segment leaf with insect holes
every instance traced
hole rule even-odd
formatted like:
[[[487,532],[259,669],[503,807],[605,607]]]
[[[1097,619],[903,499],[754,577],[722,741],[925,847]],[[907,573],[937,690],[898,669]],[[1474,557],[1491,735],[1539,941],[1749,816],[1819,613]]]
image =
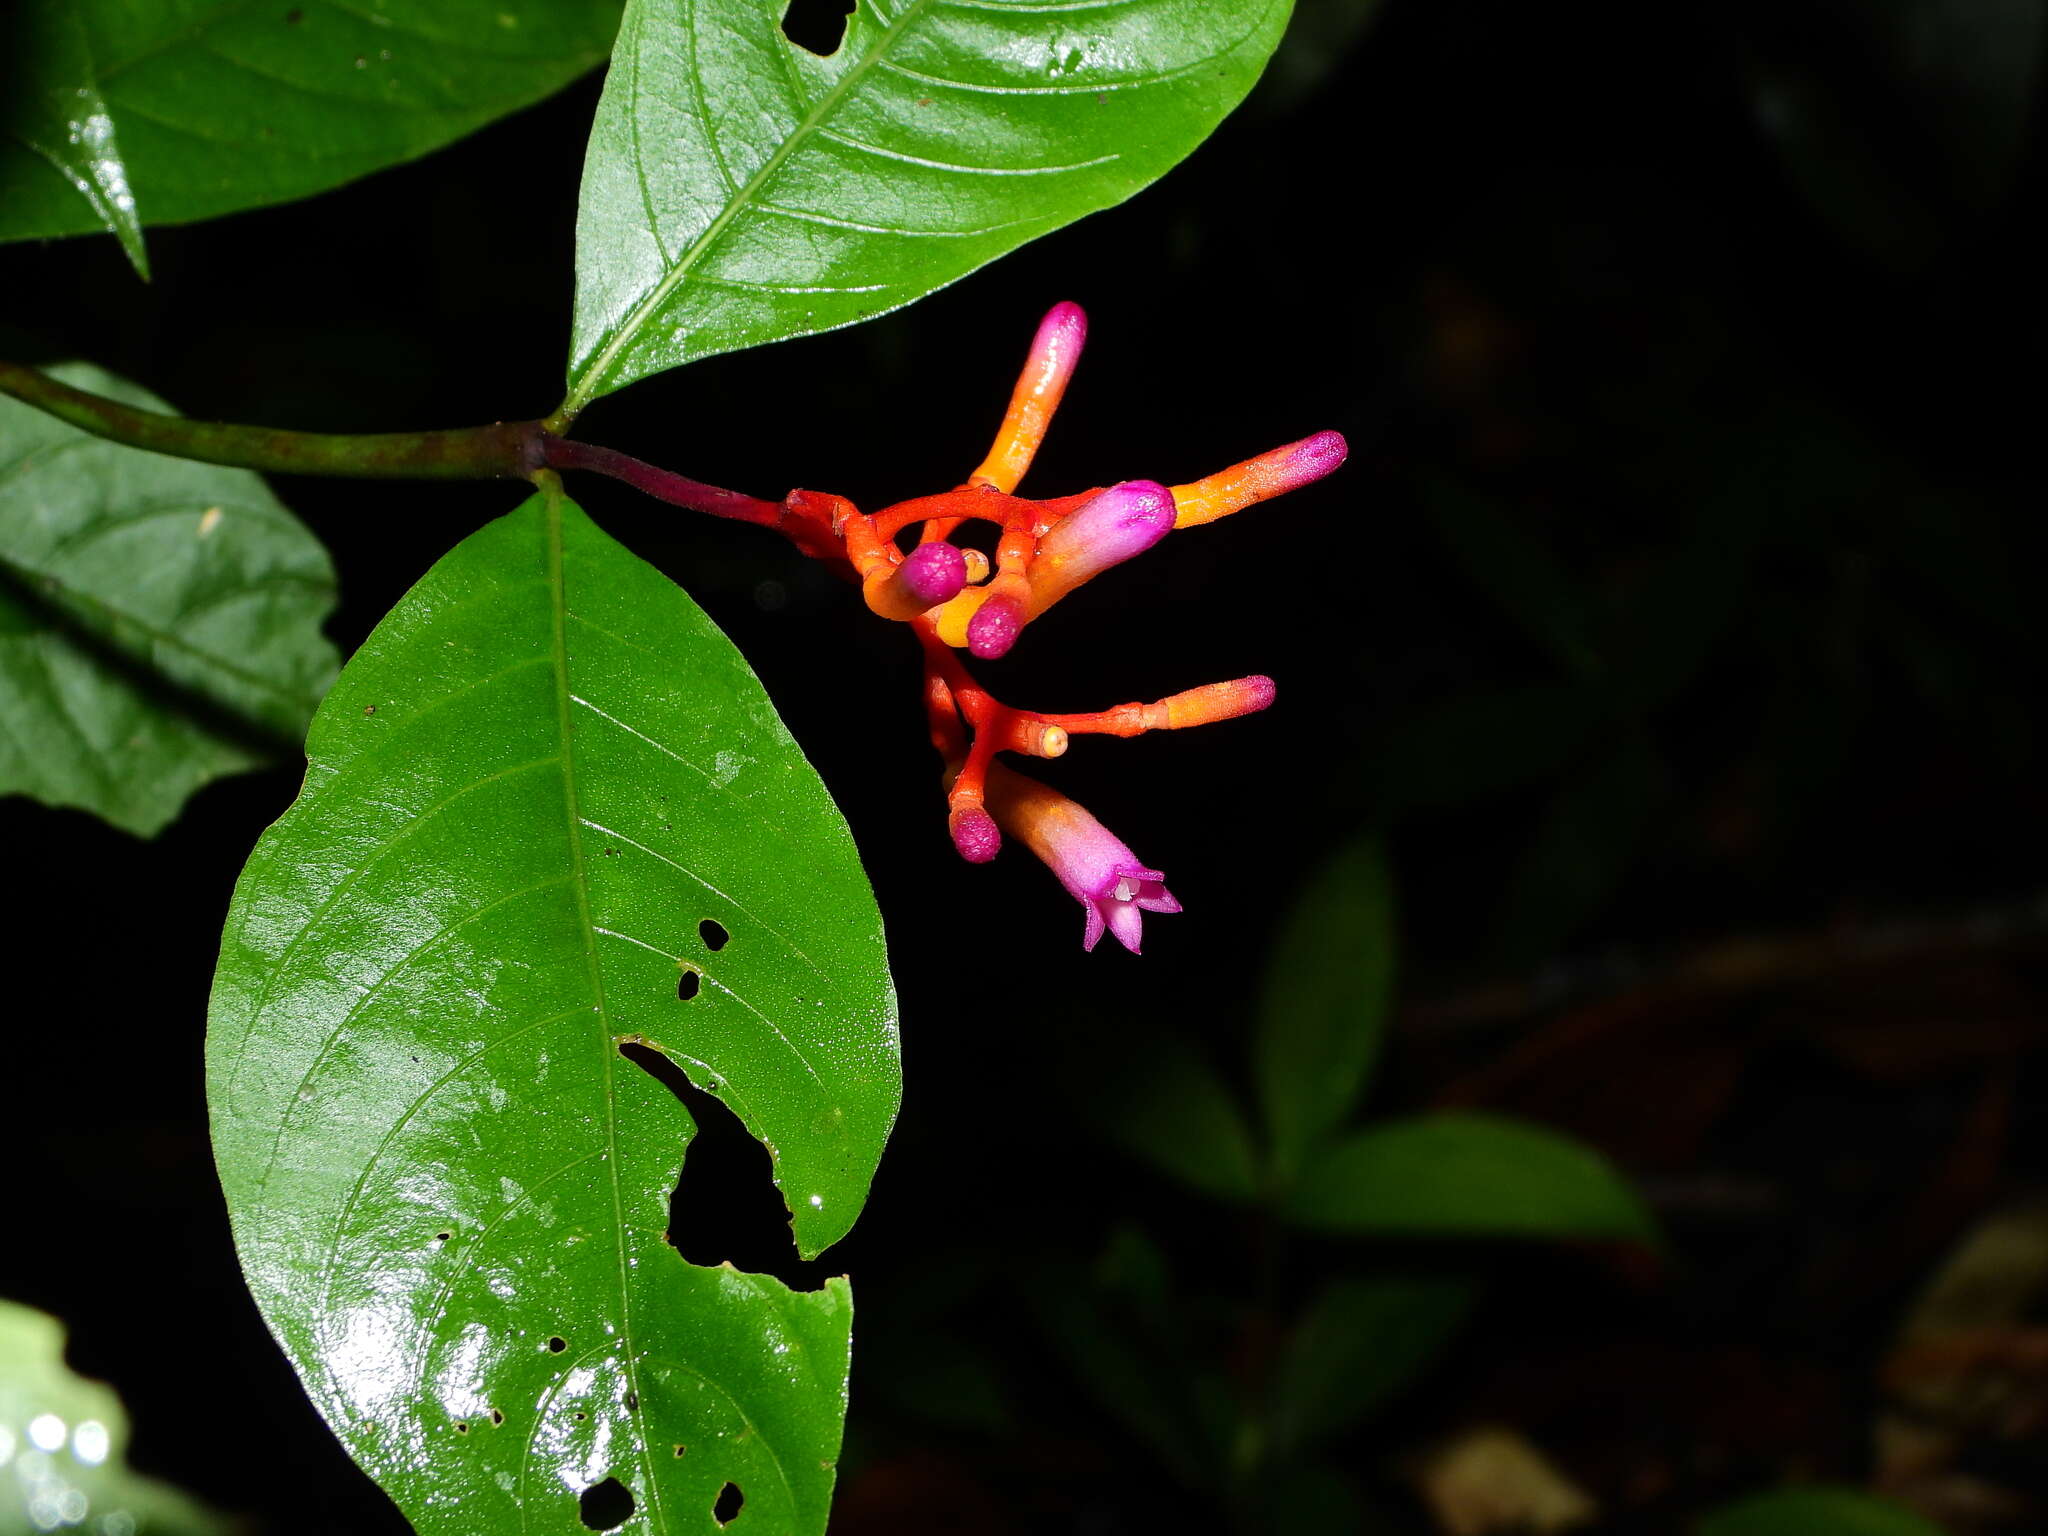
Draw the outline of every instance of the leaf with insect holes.
[[[426,1536],[494,1530],[581,1532],[580,1495],[616,1482],[652,1533],[706,1529],[729,1483],[761,1531],[822,1531],[844,1415],[851,1303],[845,1280],[800,1293],[769,1277],[687,1263],[663,1239],[691,1120],[673,1093],[621,1049],[654,1049],[731,1107],[768,1150],[806,1257],[840,1239],[858,1214],[899,1100],[896,1011],[878,913],[845,825],[740,655],[676,586],[595,528],[572,503],[539,495],[446,555],[383,621],[344,671],[312,726],[305,792],[259,843],[236,889],[216,978],[207,1050],[215,1147],[244,1269],[262,1310],[331,1426]]]
[[[1129,198],[1194,150],[1251,88],[1287,25],[1290,0],[860,0],[830,58],[788,42],[778,27],[788,0],[629,0],[586,159],[577,236],[577,292],[567,408],[701,357],[843,326],[899,308],[1050,230]]]

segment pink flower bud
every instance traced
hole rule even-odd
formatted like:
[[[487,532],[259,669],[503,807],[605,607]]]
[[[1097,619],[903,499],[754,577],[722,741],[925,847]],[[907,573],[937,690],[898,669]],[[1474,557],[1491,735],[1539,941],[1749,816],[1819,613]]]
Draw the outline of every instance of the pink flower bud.
[[[1034,610],[1040,612],[1101,572],[1148,549],[1173,529],[1176,513],[1172,492],[1153,481],[1128,481],[1106,489],[1054,525],[1039,542],[1038,551],[1029,568]]]

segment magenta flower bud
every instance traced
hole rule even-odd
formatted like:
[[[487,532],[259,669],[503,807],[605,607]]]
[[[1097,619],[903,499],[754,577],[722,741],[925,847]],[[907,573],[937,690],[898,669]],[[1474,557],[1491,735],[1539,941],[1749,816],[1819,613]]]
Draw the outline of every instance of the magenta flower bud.
[[[963,806],[949,814],[949,831],[957,851],[965,861],[979,864],[992,860],[1000,850],[1002,839],[997,823],[986,810],[978,806]]]
[[[1176,511],[1173,495],[1164,485],[1143,480],[1124,482],[1106,489],[1054,525],[1042,538],[1029,570],[1035,610],[1041,611],[1097,574],[1148,549],[1174,528]]]
[[[964,551],[957,546],[942,540],[920,544],[905,557],[897,573],[905,592],[926,609],[950,600],[966,585],[967,563]]]
[[[988,803],[1003,828],[1026,843],[1085,909],[1084,949],[1092,951],[1107,928],[1131,953],[1140,953],[1143,912],[1176,913],[1183,909],[1163,885],[1163,873],[1141,865],[1132,851],[1075,801],[996,762],[990,766],[986,787]]]
[[[1004,655],[1014,644],[1024,625],[1026,617],[1022,603],[1007,594],[998,594],[983,602],[967,624],[968,649],[976,658],[991,659]]]

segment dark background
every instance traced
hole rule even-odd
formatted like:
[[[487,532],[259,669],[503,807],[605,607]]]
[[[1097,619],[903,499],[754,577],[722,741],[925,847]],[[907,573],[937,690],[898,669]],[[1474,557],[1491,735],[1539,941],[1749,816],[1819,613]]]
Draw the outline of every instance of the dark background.
[[[1589,1139],[1635,1177],[1671,1231],[1674,1257],[1528,1246],[1432,1255],[1490,1277],[1473,1321],[1415,1387],[1329,1457],[1360,1505],[1332,1528],[1435,1529],[1411,1488],[1418,1454],[1473,1422],[1515,1425],[1603,1505],[1602,1532],[1680,1530],[1694,1510],[1792,1475],[1886,1484],[1967,1531],[2044,1528],[2048,1353],[2000,1355],[1998,1412],[1941,1423],[1943,1455],[1915,1471],[1873,1438],[1900,1386],[1889,1343],[1917,1289],[1972,1225],[2039,1193],[2047,903],[2041,740],[2042,159],[2039,7],[1944,0],[1760,0],[1710,7],[1465,0],[1303,1],[1295,35],[1252,101],[1164,183],[891,318],[666,374],[591,407],[577,434],[753,494],[831,488],[868,507],[953,484],[978,461],[1038,315],[1064,297],[1091,312],[1089,352],[1027,490],[1197,475],[1327,426],[1350,437],[1350,464],[1317,488],[1181,537],[1071,599],[984,677],[1015,703],[1074,711],[1260,671],[1280,682],[1268,715],[1183,735],[1084,743],[1046,772],[1167,873],[1186,914],[1147,922],[1147,955],[1081,954],[1076,907],[1020,849],[978,869],[953,858],[918,706],[915,648],[771,536],[664,508],[605,481],[572,487],[602,525],[680,580],[745,651],[854,827],[888,923],[906,1041],[906,1107],[859,1229],[830,1259],[860,1293],[853,1411],[835,1530],[1094,1531],[1293,1524],[1279,1479],[1224,1499],[1159,1462],[1047,1339],[1023,1295],[1096,1285],[1105,1244],[1135,1227],[1157,1243],[1186,1294],[1196,1365],[1248,1393],[1291,1309],[1318,1279],[1417,1255],[1274,1237],[1116,1151],[1089,1106],[1100,1051],[1163,1029],[1195,1040],[1237,1082],[1271,937],[1305,878],[1354,835],[1384,834],[1402,907],[1402,1002],[1369,1113],[1457,1103],[1522,1114]],[[0,803],[13,886],[8,1224],[0,1291],[65,1318],[75,1366],[118,1387],[136,1419],[135,1460],[275,1533],[403,1529],[318,1422],[241,1288],[206,1144],[200,1058],[207,979],[236,870],[299,780],[289,766],[212,786],[153,844],[16,799]],[[155,283],[139,285],[109,239],[0,249],[6,356],[97,360],[202,416],[345,432],[543,415],[559,398],[587,82],[446,152],[310,202],[149,235]],[[350,649],[432,560],[515,499],[511,487],[276,481],[340,564],[339,643]],[[691,1164],[706,1192],[694,1240],[778,1268],[763,1165],[731,1146]]]

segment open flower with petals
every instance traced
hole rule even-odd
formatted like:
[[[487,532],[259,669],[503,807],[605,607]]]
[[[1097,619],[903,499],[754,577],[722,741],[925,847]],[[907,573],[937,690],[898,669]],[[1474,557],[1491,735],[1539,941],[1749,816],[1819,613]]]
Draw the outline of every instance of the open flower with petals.
[[[988,807],[1005,833],[1027,844],[1085,909],[1084,949],[1092,951],[1106,928],[1132,953],[1140,953],[1143,912],[1176,913],[1183,909],[1164,886],[1162,872],[1143,866],[1133,851],[1076,802],[1045,785],[998,764],[990,764],[986,789]]]

